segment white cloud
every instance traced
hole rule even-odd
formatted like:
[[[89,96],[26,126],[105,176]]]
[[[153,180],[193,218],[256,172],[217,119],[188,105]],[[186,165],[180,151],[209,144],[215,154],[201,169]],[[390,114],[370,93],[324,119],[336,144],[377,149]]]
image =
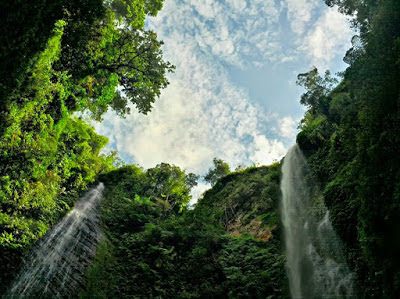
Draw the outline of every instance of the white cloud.
[[[351,46],[350,39],[352,32],[347,21],[345,16],[341,14],[335,9],[327,9],[316,22],[312,28],[306,35],[301,45],[301,49],[307,56],[312,63],[321,71],[323,71],[331,67],[333,60],[339,56],[344,56],[347,49]]]
[[[288,116],[279,120],[279,129],[281,136],[285,137],[286,138],[294,138],[296,134],[296,122],[292,117]]]
[[[113,133],[117,149],[125,156],[133,157],[134,161],[146,168],[151,167],[163,161],[178,165],[192,172],[200,174],[205,173],[208,169],[213,157],[219,157],[228,162],[233,168],[240,164],[251,164],[257,162],[264,164],[270,162],[283,156],[285,152],[283,144],[276,141],[269,141],[265,134],[265,117],[261,109],[251,104],[247,95],[240,89],[232,85],[228,80],[221,66],[213,64],[203,57],[195,58],[188,52],[181,52],[182,65],[177,66],[181,73],[171,77],[171,84],[163,93],[161,97],[155,104],[152,112],[146,116],[134,112],[124,120],[117,119],[112,113],[107,114],[103,123],[100,128],[100,132],[107,135]],[[275,118],[268,125],[276,125]],[[263,154],[269,153],[268,157],[262,158]],[[120,129],[123,122],[124,129]]]
[[[345,16],[340,14],[336,9],[327,7],[321,0],[286,0],[282,2],[282,7],[286,14],[287,21],[292,32],[285,32],[284,36],[285,40],[281,39],[285,46],[283,53],[278,58],[279,62],[284,63],[300,63],[304,65],[306,69],[314,65],[323,70],[333,67],[341,60],[349,46],[352,33]]]
[[[308,27],[310,22],[312,21],[312,17],[315,10],[319,5],[318,0],[286,0],[287,10],[287,17],[290,23],[291,28],[293,32],[300,36],[304,34]]]
[[[279,29],[279,6],[274,0],[260,1],[229,0],[224,2],[220,1],[195,0],[179,1],[166,0],[158,16],[150,19],[149,26],[153,28],[164,37],[171,34],[171,30],[178,32],[186,38],[190,38],[201,51],[213,54],[227,63],[242,68],[257,63],[262,64],[269,60],[276,60],[275,56],[279,51],[280,44],[276,33]]]
[[[241,11],[246,8],[247,4],[246,5],[246,1],[242,0],[227,0],[226,2],[233,8],[237,11]]]
[[[252,152],[250,158],[254,163],[262,165],[269,165],[277,161],[284,156],[287,150],[283,144],[283,143],[275,139],[271,140],[267,139],[265,135],[259,135],[255,134],[253,137],[254,142],[252,145]]]

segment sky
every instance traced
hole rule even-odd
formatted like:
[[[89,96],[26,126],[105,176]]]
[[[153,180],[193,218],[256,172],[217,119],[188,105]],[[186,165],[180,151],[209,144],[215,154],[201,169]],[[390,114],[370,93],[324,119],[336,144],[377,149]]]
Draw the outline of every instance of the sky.
[[[321,0],[165,0],[163,8],[156,17],[147,18],[146,28],[155,31],[159,39],[164,41],[164,58],[176,66],[176,72],[168,75],[170,84],[156,101],[151,112],[147,115],[138,114],[135,109],[123,120],[110,111],[105,115],[102,123],[95,124],[96,131],[110,139],[109,148],[118,150],[121,158],[128,163],[134,163],[148,169],[162,162],[174,164],[189,172],[204,175],[212,165],[212,159],[216,157],[224,160],[234,169],[238,166],[267,165],[280,160],[294,143],[298,125],[306,109],[299,104],[300,95],[305,91],[296,85],[297,74],[306,72],[315,66],[322,72],[328,69],[333,73],[344,70],[346,66],[342,59],[350,45],[352,33],[348,20],[335,9],[327,7]],[[193,197],[197,199],[208,186],[202,180],[193,191]]]

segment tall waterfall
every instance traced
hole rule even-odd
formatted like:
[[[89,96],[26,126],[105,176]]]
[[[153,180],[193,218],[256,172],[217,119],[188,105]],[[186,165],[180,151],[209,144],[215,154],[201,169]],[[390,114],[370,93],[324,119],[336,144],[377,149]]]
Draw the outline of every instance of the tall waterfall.
[[[101,234],[99,226],[99,221],[98,204],[101,198],[104,187],[101,182],[99,185],[88,192],[85,196],[78,200],[75,206],[43,239],[39,244],[21,270],[10,290],[8,296],[12,297],[16,296],[33,297],[67,297],[74,296],[82,284],[86,271],[90,265],[95,253],[97,245],[101,238]]]
[[[340,242],[333,229],[329,217],[329,212],[323,203],[323,199],[313,183],[310,174],[307,163],[298,146],[296,145],[290,149],[284,159],[282,170],[281,190],[283,198],[281,207],[284,230],[286,256],[290,290],[292,298],[353,298],[353,276],[346,265]]]

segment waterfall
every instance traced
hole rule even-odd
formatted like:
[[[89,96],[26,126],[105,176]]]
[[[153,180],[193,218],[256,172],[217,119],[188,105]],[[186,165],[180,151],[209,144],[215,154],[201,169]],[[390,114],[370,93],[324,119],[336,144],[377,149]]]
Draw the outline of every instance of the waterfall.
[[[281,214],[284,228],[285,250],[289,283],[292,298],[353,298],[353,275],[349,270],[345,262],[340,241],[333,230],[329,217],[329,212],[323,202],[323,198],[313,182],[305,159],[299,147],[295,145],[288,152],[283,161],[281,185],[282,197]]]
[[[67,297],[76,296],[78,291],[82,285],[85,277],[85,273],[95,254],[96,247],[101,238],[101,234],[99,226],[99,221],[98,204],[101,198],[104,187],[101,182],[99,185],[91,190],[78,200],[74,208],[53,228],[48,233],[33,251],[30,257],[25,263],[22,269],[10,289],[8,296],[12,297],[16,296],[37,297]]]

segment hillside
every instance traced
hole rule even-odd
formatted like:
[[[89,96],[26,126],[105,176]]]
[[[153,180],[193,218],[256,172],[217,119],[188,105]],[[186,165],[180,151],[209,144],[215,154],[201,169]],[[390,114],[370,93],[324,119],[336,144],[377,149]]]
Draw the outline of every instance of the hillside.
[[[106,186],[102,215],[104,223],[105,238],[99,250],[93,267],[89,272],[87,288],[83,295],[89,297],[94,295],[108,297],[134,296],[139,298],[162,297],[188,298],[230,296],[238,298],[259,297],[281,297],[287,292],[287,288],[280,239],[280,222],[278,214],[279,190],[279,165],[269,167],[251,168],[237,173],[233,173],[219,180],[214,187],[207,192],[193,210],[172,208],[184,198],[175,196],[167,201],[163,194],[167,190],[159,191],[168,185],[168,180],[157,180],[157,191],[153,192],[152,182],[145,179],[153,170],[143,172],[133,165],[110,173],[101,178]],[[158,166],[157,170],[179,169],[162,164]]]

